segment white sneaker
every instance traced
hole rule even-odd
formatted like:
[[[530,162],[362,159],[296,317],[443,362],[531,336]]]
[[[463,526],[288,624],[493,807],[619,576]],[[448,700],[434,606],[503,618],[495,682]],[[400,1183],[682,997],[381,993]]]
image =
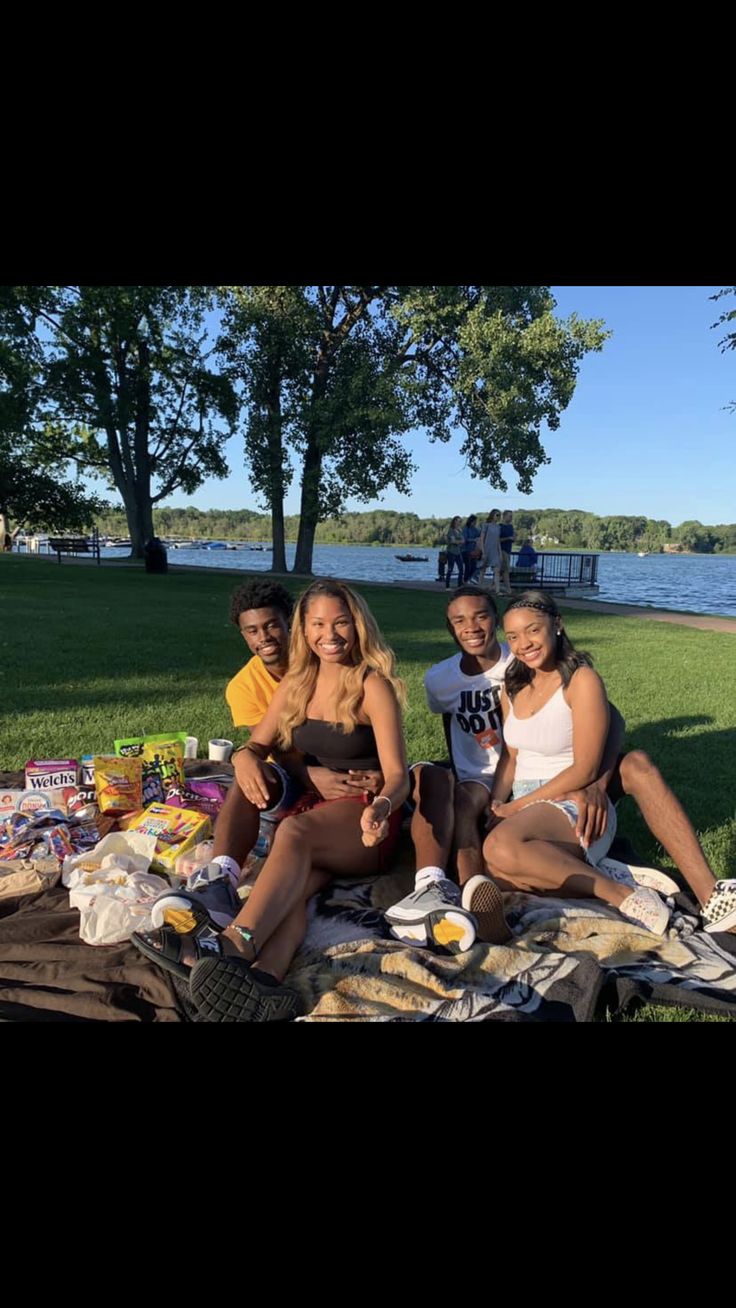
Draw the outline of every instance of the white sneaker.
[[[645,888],[639,888],[622,902],[618,907],[618,911],[637,925],[657,935],[663,935],[667,927],[670,917],[670,910],[653,890]]]
[[[705,932],[710,933],[727,931],[736,925],[736,879],[723,879],[718,881],[711,895],[701,911],[701,916],[704,924],[703,928]]]
[[[665,896],[674,895],[680,893],[680,887],[672,878],[656,869],[628,864],[618,860],[606,857],[600,860],[596,866],[596,870],[600,871],[610,879],[630,886],[635,889],[637,885],[654,890]]]
[[[393,936],[409,944],[434,945],[450,953],[456,954],[471,949],[476,937],[476,923],[474,917],[462,908],[459,887],[447,879],[431,881],[415,890],[384,913]]]

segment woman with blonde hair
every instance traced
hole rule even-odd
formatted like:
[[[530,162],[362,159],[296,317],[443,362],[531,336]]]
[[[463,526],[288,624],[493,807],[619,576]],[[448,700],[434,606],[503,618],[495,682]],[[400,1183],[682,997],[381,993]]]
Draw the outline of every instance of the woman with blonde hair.
[[[261,723],[233,757],[236,780],[245,796],[260,808],[268,806],[269,794],[264,764],[272,748],[300,750],[306,762],[346,773],[352,769],[380,770],[385,780],[379,794],[324,800],[314,792],[304,794],[299,811],[279,822],[270,853],[245,905],[233,922],[214,940],[201,939],[190,979],[191,995],[202,1019],[213,1021],[289,1020],[297,1014],[297,997],[281,984],[306,930],[306,900],[336,876],[362,879],[386,871],[401,829],[401,808],[410,791],[399,706],[405,701],[405,689],[395,670],[395,660],[364,600],[347,584],[327,580],[314,582],[299,598],[292,622],[288,673],[282,680]]]

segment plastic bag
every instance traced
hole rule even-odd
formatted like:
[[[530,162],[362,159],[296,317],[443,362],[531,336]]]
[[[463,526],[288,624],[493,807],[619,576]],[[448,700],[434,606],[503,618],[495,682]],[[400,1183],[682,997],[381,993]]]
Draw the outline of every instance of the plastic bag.
[[[155,899],[168,888],[167,882],[154,874],[135,872],[120,877],[118,869],[110,868],[113,879],[103,880],[105,869],[97,874],[100,879],[90,884],[80,885],[70,893],[70,906],[73,898],[78,901],[73,906],[80,907],[80,938],[90,945],[111,945],[128,940],[134,931],[152,930],[151,908]]]
[[[148,872],[155,850],[156,838],[135,832],[112,832],[107,835],[90,851],[67,857],[64,861],[62,873],[62,884],[67,887],[77,884],[80,879],[76,872],[92,873],[101,868],[105,859],[112,855],[120,855],[131,861],[131,870]]]

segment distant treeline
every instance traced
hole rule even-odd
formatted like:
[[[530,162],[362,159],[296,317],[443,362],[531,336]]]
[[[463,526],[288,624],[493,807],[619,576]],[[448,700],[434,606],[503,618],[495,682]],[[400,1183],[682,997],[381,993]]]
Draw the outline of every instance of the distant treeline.
[[[532,537],[537,548],[556,548],[660,552],[667,548],[704,553],[736,552],[736,524],[705,525],[697,521],[686,521],[675,527],[665,520],[653,520],[640,516],[599,516],[579,510],[544,509],[539,511],[522,509],[513,513],[517,547],[525,536]],[[316,543],[326,544],[442,546],[450,518],[420,518],[416,514],[376,509],[367,512],[349,512],[339,519],[331,519],[317,525]],[[163,537],[257,541],[271,540],[271,516],[250,510],[200,510],[191,506],[183,509],[165,508],[153,509],[154,531]],[[127,520],[123,511],[109,511],[96,519],[100,532],[107,536],[127,537]],[[296,542],[299,516],[285,517],[286,541]],[[477,515],[480,523],[486,520],[487,509]]]

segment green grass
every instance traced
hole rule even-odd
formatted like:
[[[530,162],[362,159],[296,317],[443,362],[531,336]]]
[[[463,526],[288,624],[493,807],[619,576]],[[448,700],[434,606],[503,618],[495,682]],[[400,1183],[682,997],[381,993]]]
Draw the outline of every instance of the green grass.
[[[227,618],[228,598],[239,579],[212,571],[149,576],[139,567],[78,566],[0,555],[0,602],[3,619],[0,641],[0,770],[22,768],[29,758],[68,756],[111,750],[116,737],[181,729],[198,737],[202,754],[210,737],[234,735],[224,695],[225,683],[245,661],[246,646]],[[645,749],[654,759],[689,812],[716,875],[731,875],[736,865],[736,819],[732,776],[736,698],[736,635],[590,612],[569,610],[564,617],[572,641],[590,652],[627,724],[627,747]],[[441,722],[426,709],[421,678],[429,665],[454,651],[444,627],[445,594],[359,585],[396,654],[410,694],[405,726],[409,758],[442,758],[445,753]],[[620,832],[629,836],[643,857],[667,865],[667,860],[628,800],[619,806]],[[302,583],[288,582],[295,595]]]

